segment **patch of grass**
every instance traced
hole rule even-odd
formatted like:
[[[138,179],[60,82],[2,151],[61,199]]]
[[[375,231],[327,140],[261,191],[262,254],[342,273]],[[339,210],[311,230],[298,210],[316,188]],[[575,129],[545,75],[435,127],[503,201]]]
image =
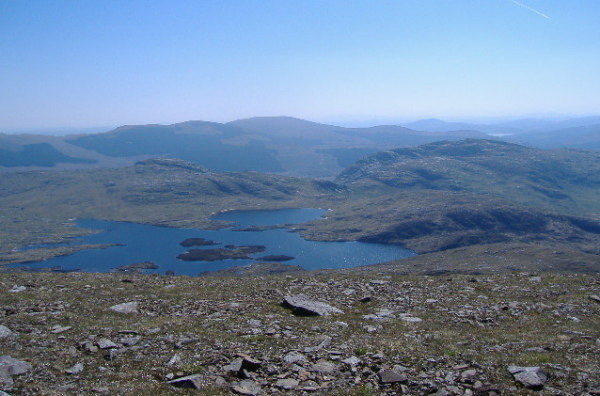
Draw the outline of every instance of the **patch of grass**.
[[[532,352],[528,353],[524,353],[516,357],[516,364],[523,366],[541,366],[547,363],[553,363],[553,357],[550,353],[544,352]]]
[[[359,357],[367,354],[368,350],[366,347],[360,347],[354,350],[355,355]]]

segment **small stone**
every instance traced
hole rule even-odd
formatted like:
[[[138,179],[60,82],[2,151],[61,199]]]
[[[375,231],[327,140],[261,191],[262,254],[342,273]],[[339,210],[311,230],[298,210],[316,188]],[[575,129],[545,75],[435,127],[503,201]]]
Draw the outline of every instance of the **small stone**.
[[[596,295],[590,295],[589,298],[594,301],[600,303],[600,296]]]
[[[408,378],[407,377],[404,373],[400,373],[392,370],[386,369],[379,371],[378,375],[381,383],[392,383],[407,382]]]
[[[225,372],[236,373],[240,372],[242,368],[242,364],[243,360],[242,358],[236,358],[227,365],[223,366],[223,369]]]
[[[333,363],[325,361],[321,361],[316,363],[311,367],[311,371],[324,374],[329,374],[333,373],[337,371],[337,366]]]
[[[461,373],[461,377],[466,380],[470,380],[474,378],[477,374],[477,371],[474,369],[469,369],[471,370],[466,370]]]
[[[85,351],[89,353],[94,353],[98,351],[98,347],[94,345],[92,341],[84,341],[79,344],[80,349]]]
[[[73,375],[81,373],[83,371],[84,367],[82,363],[76,363],[76,364],[69,368],[65,370],[65,373],[71,375]]]
[[[167,363],[166,365],[168,366],[172,366],[177,364],[179,363],[181,359],[179,355],[177,354],[175,354]]]
[[[112,311],[119,313],[129,314],[138,313],[138,302],[128,302],[126,303],[125,303],[114,305],[109,308]]]
[[[422,322],[422,319],[417,317],[407,316],[403,317],[400,319],[402,320],[409,323],[417,323]]]
[[[525,348],[525,352],[532,353],[542,353],[547,351],[543,348],[539,347],[531,347],[526,349]]]
[[[69,330],[73,327],[69,326],[64,326],[56,325],[52,327],[51,332],[51,333],[56,334],[58,334]]]
[[[295,351],[291,351],[293,352],[290,352],[284,356],[283,360],[285,363],[292,364],[300,362],[304,362],[306,359],[305,355]]]
[[[361,360],[355,356],[352,356],[348,358],[343,360],[342,361],[342,362],[352,367],[357,365],[361,363]]]
[[[10,329],[3,325],[0,325],[0,339],[13,337],[16,336]]]
[[[232,390],[236,393],[244,395],[253,396],[258,395],[262,390],[261,386],[257,383],[253,381],[249,380],[244,380],[232,386]]]
[[[9,288],[9,292],[14,293],[16,293],[21,292],[26,290],[26,287],[24,286],[20,286],[14,285],[10,290]]]
[[[321,388],[320,387],[315,381],[309,380],[308,381],[302,382],[300,385],[300,389],[307,392],[314,392],[319,390]]]
[[[202,381],[203,377],[199,374],[194,374],[188,376],[177,378],[167,382],[167,384],[177,387],[181,388],[185,388],[200,389],[202,385]]]
[[[336,321],[334,324],[339,327],[342,328],[348,328],[349,326],[346,322],[340,321]]]
[[[299,381],[291,378],[287,378],[285,379],[279,379],[275,384],[275,386],[281,389],[288,390],[292,390],[297,388],[299,384]]]
[[[96,342],[97,346],[101,349],[105,349],[118,348],[118,345],[116,344],[112,341],[106,338],[101,338]]]
[[[546,376],[539,367],[529,367],[509,366],[508,370],[513,376],[516,381],[525,387],[531,389],[538,390],[542,388],[547,380]]]
[[[242,369],[252,370],[256,370],[261,366],[262,362],[259,360],[251,357],[251,356],[244,354],[238,354],[239,357],[242,358],[242,363],[241,365]]]

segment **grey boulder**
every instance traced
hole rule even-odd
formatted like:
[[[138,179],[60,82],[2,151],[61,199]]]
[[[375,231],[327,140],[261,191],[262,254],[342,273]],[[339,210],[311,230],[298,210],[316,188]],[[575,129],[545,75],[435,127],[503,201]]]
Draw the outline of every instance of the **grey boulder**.
[[[538,390],[542,388],[547,380],[546,376],[543,372],[540,367],[531,367],[509,366],[508,370],[513,376],[515,380],[523,386],[530,389]]]
[[[32,365],[27,362],[15,359],[8,355],[0,356],[0,384],[11,385],[13,384],[12,376],[17,375],[23,374],[32,369]]]

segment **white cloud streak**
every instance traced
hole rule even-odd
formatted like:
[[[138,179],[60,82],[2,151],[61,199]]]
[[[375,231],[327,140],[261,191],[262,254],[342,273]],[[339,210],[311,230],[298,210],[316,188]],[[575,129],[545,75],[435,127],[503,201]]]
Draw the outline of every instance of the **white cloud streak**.
[[[533,8],[526,5],[515,0],[511,0],[512,2],[513,3],[521,7],[531,11],[547,19],[549,19],[551,18],[547,15]]]

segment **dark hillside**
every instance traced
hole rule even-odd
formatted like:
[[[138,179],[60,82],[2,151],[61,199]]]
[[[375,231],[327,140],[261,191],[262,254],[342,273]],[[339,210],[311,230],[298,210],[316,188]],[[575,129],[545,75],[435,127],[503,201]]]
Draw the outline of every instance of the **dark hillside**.
[[[72,157],[62,153],[49,143],[44,142],[38,143],[28,144],[11,149],[0,149],[0,166],[7,167],[26,167],[30,166],[47,167],[52,167],[60,163],[85,164],[91,164],[96,162],[95,160]]]

